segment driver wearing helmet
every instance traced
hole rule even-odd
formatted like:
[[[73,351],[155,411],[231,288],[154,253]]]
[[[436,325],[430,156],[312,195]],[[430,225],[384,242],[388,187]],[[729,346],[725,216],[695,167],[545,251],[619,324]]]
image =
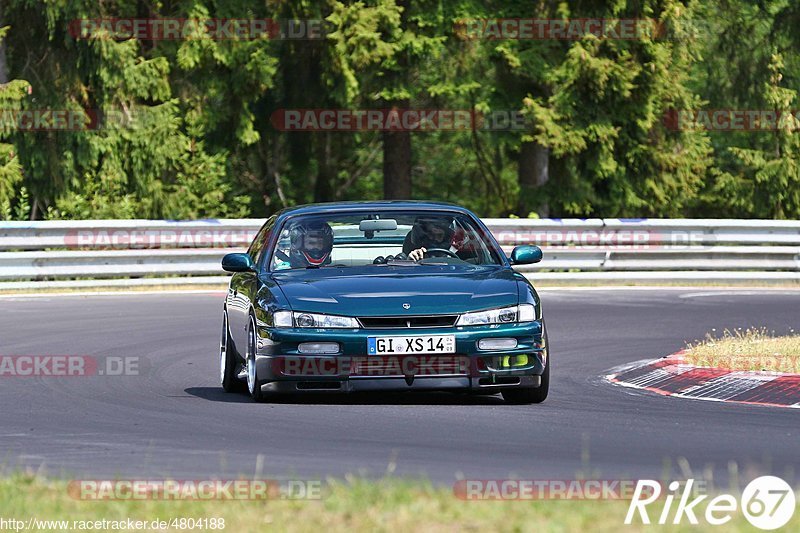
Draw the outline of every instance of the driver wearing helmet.
[[[421,260],[426,252],[431,249],[443,249],[456,253],[452,246],[452,242],[454,234],[454,229],[451,220],[441,217],[417,217],[411,230],[407,235],[403,245],[403,253],[407,255],[410,260],[417,261]]]
[[[330,264],[333,245],[333,232],[331,227],[326,221],[318,220],[316,221],[303,221],[296,224],[290,229],[290,243],[289,262],[292,268],[317,267]]]

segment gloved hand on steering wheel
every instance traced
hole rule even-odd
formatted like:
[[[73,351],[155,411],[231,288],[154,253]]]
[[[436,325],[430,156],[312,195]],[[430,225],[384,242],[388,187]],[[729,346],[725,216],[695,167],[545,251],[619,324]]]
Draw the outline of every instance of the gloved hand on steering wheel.
[[[440,254],[450,255],[457,258],[450,250],[454,233],[452,220],[442,217],[428,217],[422,216],[416,219],[408,238],[413,249],[408,253],[409,260],[418,261],[423,259],[428,252],[435,250]]]

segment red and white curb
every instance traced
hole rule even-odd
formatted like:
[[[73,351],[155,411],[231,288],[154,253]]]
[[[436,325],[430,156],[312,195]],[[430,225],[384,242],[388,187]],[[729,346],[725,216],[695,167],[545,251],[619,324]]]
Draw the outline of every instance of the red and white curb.
[[[642,361],[613,369],[605,378],[612,383],[626,387],[654,392],[662,395],[713,401],[728,402],[795,408],[800,408],[800,375],[775,372],[741,371],[699,367],[685,363],[684,356],[685,351],[681,351],[657,360]]]

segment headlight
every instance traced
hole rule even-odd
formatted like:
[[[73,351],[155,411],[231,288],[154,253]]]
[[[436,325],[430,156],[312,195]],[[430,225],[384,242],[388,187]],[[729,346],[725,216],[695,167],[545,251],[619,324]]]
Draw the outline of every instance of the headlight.
[[[461,315],[456,323],[457,326],[464,326],[526,322],[532,322],[535,318],[535,309],[533,305],[529,304],[518,305],[476,312],[468,313]]]
[[[324,328],[359,328],[359,323],[355,318],[342,316],[300,312],[280,311],[273,314],[275,327]]]

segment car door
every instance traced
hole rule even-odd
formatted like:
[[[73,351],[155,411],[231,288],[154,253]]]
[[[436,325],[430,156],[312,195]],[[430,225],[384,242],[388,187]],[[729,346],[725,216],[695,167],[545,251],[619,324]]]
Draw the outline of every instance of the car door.
[[[258,272],[238,272],[233,275],[230,284],[227,298],[228,304],[228,312],[231,336],[237,351],[240,355],[244,356],[246,350],[248,321],[253,299],[258,289]],[[260,268],[261,257],[267,246],[276,217],[270,217],[256,235],[247,251],[254,263]]]

